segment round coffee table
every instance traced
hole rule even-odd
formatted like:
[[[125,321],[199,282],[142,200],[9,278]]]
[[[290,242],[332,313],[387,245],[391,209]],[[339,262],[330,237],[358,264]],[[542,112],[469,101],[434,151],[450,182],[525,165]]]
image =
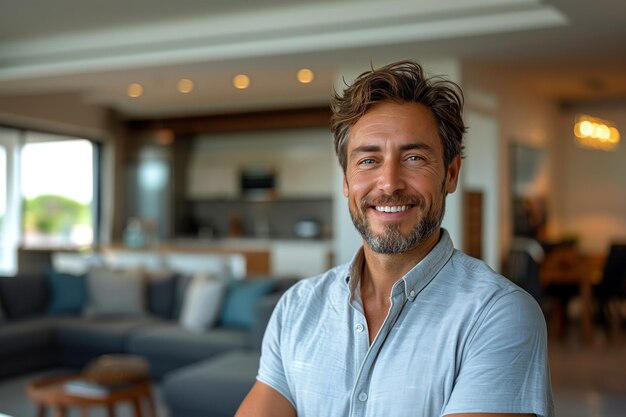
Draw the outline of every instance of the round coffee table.
[[[38,417],[46,417],[46,407],[55,408],[55,417],[66,417],[68,408],[73,407],[81,408],[81,417],[88,417],[90,407],[99,406],[105,406],[109,417],[115,417],[115,405],[124,402],[130,402],[134,410],[135,417],[143,417],[142,410],[142,402],[146,402],[150,417],[156,417],[151,387],[151,381],[147,379],[138,380],[127,387],[98,396],[90,396],[66,392],[63,384],[70,380],[80,378],[80,374],[64,374],[39,378],[31,382],[27,388],[27,396],[38,405]]]

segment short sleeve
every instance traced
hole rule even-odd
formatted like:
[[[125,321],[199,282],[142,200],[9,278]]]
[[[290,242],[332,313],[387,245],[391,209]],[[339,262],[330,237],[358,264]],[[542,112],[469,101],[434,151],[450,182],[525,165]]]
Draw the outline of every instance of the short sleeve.
[[[459,371],[450,397],[443,411],[443,415],[458,413],[530,413],[544,417],[552,417],[554,413],[550,383],[545,319],[537,303],[527,294],[521,291],[514,291],[497,299],[481,318],[477,321],[463,351]]]
[[[273,312],[263,337],[261,357],[257,380],[271,387],[282,395],[295,407],[288,385],[283,363],[283,359],[281,350],[282,346],[281,343],[286,306],[287,292],[280,300]]]

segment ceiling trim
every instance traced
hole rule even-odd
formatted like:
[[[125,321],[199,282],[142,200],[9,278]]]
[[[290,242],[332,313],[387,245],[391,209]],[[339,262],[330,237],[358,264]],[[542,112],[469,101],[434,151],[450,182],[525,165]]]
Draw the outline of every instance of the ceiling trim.
[[[555,8],[541,4],[534,0],[448,0],[435,2],[422,0],[396,0],[392,2],[366,2],[355,8],[352,2],[335,3],[322,6],[293,7],[252,14],[242,14],[157,24],[132,28],[64,35],[40,39],[0,43],[0,82],[52,76],[181,64],[229,60],[384,45],[524,30],[565,25],[568,19]]]

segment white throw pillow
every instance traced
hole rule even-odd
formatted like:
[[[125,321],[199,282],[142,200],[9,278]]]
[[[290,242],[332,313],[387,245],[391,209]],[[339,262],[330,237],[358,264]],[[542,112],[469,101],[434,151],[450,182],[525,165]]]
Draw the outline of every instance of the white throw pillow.
[[[215,324],[219,315],[226,287],[226,283],[222,280],[214,279],[207,273],[196,273],[187,287],[179,320],[180,324],[187,329],[198,332],[202,332],[207,330]]]

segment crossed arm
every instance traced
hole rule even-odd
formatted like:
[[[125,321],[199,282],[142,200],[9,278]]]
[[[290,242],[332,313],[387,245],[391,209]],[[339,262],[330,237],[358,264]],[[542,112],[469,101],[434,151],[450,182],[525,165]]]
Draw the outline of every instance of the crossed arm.
[[[257,381],[240,406],[235,417],[296,417],[296,411],[288,400],[277,391],[267,385]]]
[[[296,411],[288,400],[275,390],[267,385],[257,381],[242,403],[234,417],[297,417]],[[462,414],[451,414],[446,417],[535,417],[531,414],[512,414],[490,413],[464,413]]]

